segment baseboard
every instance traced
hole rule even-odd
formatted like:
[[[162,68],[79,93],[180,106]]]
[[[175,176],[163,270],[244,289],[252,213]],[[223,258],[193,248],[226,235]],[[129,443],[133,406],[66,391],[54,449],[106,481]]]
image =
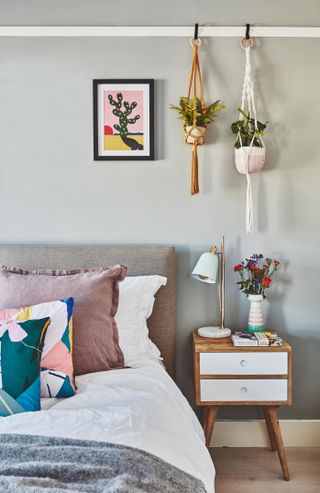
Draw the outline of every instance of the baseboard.
[[[251,421],[226,421],[222,420],[216,422],[211,443],[211,447],[269,447],[269,442],[266,429],[265,422],[261,420]],[[288,447],[320,447],[320,420],[281,420],[280,423],[284,444]]]

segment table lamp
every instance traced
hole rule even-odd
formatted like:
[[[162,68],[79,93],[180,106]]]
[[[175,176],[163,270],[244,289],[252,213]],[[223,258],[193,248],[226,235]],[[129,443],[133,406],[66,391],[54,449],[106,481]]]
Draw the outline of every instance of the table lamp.
[[[198,334],[203,337],[212,338],[221,338],[230,336],[231,330],[224,327],[225,311],[225,248],[224,235],[221,238],[221,247],[219,251],[216,246],[212,246],[209,251],[202,254],[197,263],[192,273],[193,278],[202,282],[209,284],[216,284],[218,276],[218,272],[220,272],[219,291],[220,313],[220,326],[209,326],[198,328]],[[219,267],[219,255],[220,257],[220,270]]]

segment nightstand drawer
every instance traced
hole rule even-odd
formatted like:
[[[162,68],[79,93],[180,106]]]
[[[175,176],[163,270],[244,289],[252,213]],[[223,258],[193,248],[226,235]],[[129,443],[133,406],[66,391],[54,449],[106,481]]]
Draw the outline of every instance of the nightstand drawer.
[[[200,353],[200,375],[288,375],[288,352],[242,352],[212,352]]]
[[[288,379],[202,379],[200,382],[200,398],[201,402],[269,402],[283,402],[288,400]]]

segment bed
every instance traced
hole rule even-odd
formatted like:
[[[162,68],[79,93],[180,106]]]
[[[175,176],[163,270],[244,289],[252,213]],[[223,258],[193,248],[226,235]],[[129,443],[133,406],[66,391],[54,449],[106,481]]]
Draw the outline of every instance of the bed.
[[[64,479],[71,486],[75,480],[74,491],[99,492],[159,491],[214,492],[214,469],[209,453],[205,447],[203,431],[190,406],[174,382],[175,354],[175,251],[173,247],[117,246],[34,247],[7,247],[0,247],[0,260],[2,265],[16,265],[27,269],[50,268],[58,269],[92,268],[120,263],[129,266],[128,276],[157,274],[167,277],[168,283],[158,292],[152,315],[148,323],[151,338],[161,351],[166,371],[158,362],[142,361],[130,368],[86,374],[76,378],[77,394],[69,399],[42,399],[41,412],[23,413],[0,419],[0,429],[2,445],[0,449],[0,483],[9,476],[22,475],[18,462],[24,463],[31,452],[33,459],[23,491],[63,491],[56,482],[51,483],[47,476],[53,472],[48,457],[40,479],[31,476],[38,459],[53,450],[63,450],[62,458],[68,462],[72,474],[64,468],[59,475],[68,473]],[[92,474],[96,477],[121,456],[123,463],[117,464],[118,474],[111,486],[107,487],[97,479],[92,486],[82,486],[76,481],[87,467],[82,461],[88,453],[96,458]],[[131,466],[135,468],[140,467],[140,474],[146,489],[136,489],[129,480]],[[8,450],[16,454],[8,463]],[[19,484],[13,484],[12,491],[19,491]],[[67,455],[68,447],[73,450],[73,457]],[[17,446],[18,437],[22,437]]]

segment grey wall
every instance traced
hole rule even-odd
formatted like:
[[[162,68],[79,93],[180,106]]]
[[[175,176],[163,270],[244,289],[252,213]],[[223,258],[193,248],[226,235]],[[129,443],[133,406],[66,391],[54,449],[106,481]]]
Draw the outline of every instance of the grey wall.
[[[193,397],[190,332],[193,328],[217,320],[217,292],[190,279],[190,273],[200,253],[225,233],[227,245],[227,322],[232,328],[245,327],[248,313],[248,301],[237,291],[232,266],[245,255],[260,252],[280,258],[284,266],[278,276],[265,304],[266,319],[270,328],[279,330],[294,347],[294,406],[280,411],[284,418],[320,418],[320,350],[319,303],[320,281],[319,144],[320,124],[319,61],[320,40],[304,39],[258,39],[253,58],[259,117],[271,121],[266,137],[267,163],[263,172],[253,178],[255,210],[255,233],[251,238],[244,234],[245,179],[235,171],[233,164],[233,138],[228,128],[237,115],[243,75],[244,56],[237,39],[205,39],[201,55],[207,100],[221,98],[229,107],[210,130],[208,144],[199,150],[201,195],[194,197],[189,196],[190,148],[184,146],[181,125],[167,106],[185,93],[191,54],[187,39],[154,38],[148,39],[0,39],[0,214],[2,243],[149,243],[174,244],[178,251],[178,346],[177,351],[178,383],[191,401]],[[190,25],[197,21],[203,24],[240,25],[250,21],[257,24],[282,25],[320,25],[320,8],[318,0],[294,1],[290,0],[261,2],[165,0],[160,2],[143,0],[112,2],[93,0],[2,1],[0,5],[1,24],[122,25]],[[92,159],[92,78],[156,78],[156,124],[157,160],[153,162],[94,163]],[[243,417],[257,416],[255,409],[228,409],[222,416]]]

